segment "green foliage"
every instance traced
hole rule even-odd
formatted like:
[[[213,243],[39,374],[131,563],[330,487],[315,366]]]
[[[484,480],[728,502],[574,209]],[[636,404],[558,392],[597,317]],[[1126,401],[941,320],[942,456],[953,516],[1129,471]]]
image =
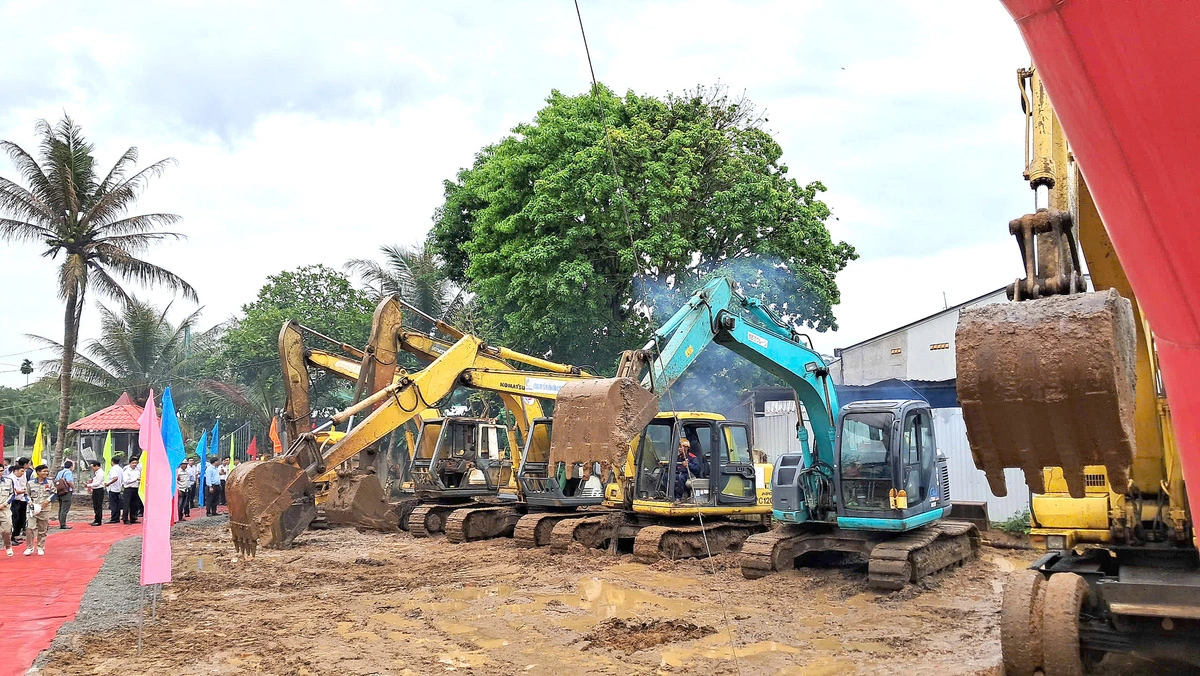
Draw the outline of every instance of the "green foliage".
[[[115,310],[101,306],[100,338],[89,341],[75,358],[73,377],[78,392],[107,407],[122,392],[128,392],[137,404],[145,406],[151,387],[160,392],[167,385],[172,386],[172,395],[177,405],[187,401],[194,391],[190,376],[198,372],[200,365],[211,353],[213,345],[205,336],[191,334],[201,313],[198,309],[175,324],[167,316],[171,305],[161,310],[146,302],[133,298]],[[42,365],[48,376],[56,380],[61,370],[61,359],[47,360]],[[38,338],[56,349],[61,356],[63,345],[49,339]]]
[[[764,298],[780,316],[821,330],[837,328],[831,308],[840,301],[834,277],[856,255],[851,245],[832,241],[824,224],[830,210],[816,197],[825,188],[817,181],[803,185],[787,177],[779,145],[763,129],[751,103],[729,99],[722,89],[703,89],[663,99],[629,93],[620,99],[603,87],[599,93],[611,128],[608,134],[622,187],[613,178],[598,103],[592,95],[568,96],[554,91],[533,122],[517,125],[510,136],[479,151],[473,166],[445,184],[445,202],[438,212],[430,241],[448,266],[451,279],[468,286],[509,347],[550,354],[557,360],[609,369],[620,350],[642,344],[652,327],[670,313],[709,275],[732,271],[747,293]]]
[[[1026,510],[1003,521],[993,521],[991,525],[993,530],[999,530],[1012,535],[1019,535],[1028,534],[1030,529],[1030,512]]]
[[[36,382],[22,388],[11,388],[0,386],[0,424],[4,425],[6,456],[10,460],[15,457],[13,449],[19,436],[20,427],[26,427],[26,445],[32,446],[34,433],[38,424],[43,423],[52,434],[56,433],[59,404],[59,396],[57,383]]]
[[[286,321],[294,319],[309,328],[357,347],[364,346],[369,337],[373,305],[365,293],[354,287],[345,275],[323,265],[312,265],[272,275],[258,293],[256,300],[242,307],[243,315],[220,338],[221,351],[208,364],[205,374],[225,387],[207,383],[202,387],[217,398],[208,402],[208,414],[240,415],[239,421],[269,419],[271,410],[283,404],[278,346],[280,329]],[[323,374],[313,372],[313,408],[345,406],[353,393],[346,386]],[[337,349],[314,339],[310,346]]]

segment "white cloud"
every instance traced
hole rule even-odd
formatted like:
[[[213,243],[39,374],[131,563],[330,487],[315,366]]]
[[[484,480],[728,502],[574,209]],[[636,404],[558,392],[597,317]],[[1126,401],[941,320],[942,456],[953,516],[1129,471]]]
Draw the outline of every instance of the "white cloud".
[[[7,43],[0,67],[0,137],[32,147],[32,121],[71,112],[94,141],[102,164],[111,163],[128,145],[138,145],[144,161],[172,155],[180,164],[151,186],[138,208],[180,213],[188,240],[155,249],[153,259],[190,280],[200,292],[206,325],[220,321],[251,300],[267,274],[311,262],[339,266],[349,257],[372,256],[380,244],[417,242],[441,200],[441,183],[519,121],[530,119],[553,87],[571,93],[586,91],[590,81],[571,2],[462,3],[73,3],[0,5]],[[837,310],[842,331],[816,339],[822,350],[847,344],[940,309],[943,287],[951,303],[1012,281],[1015,259],[1003,224],[1029,206],[1020,178],[1022,121],[1016,103],[1014,70],[1028,61],[1017,31],[998,3],[798,2],[591,2],[581,3],[598,77],[615,89],[657,94],[720,81],[764,107],[794,178],[826,182],[834,236],[854,243],[862,255],[840,278],[844,302]],[[61,336],[61,307],[53,291],[53,264],[32,247],[0,245],[0,355],[31,349],[23,333]],[[0,357],[0,385],[24,382],[8,365],[21,356]],[[84,336],[95,332],[95,311],[89,310]],[[0,161],[0,176],[14,173]]]

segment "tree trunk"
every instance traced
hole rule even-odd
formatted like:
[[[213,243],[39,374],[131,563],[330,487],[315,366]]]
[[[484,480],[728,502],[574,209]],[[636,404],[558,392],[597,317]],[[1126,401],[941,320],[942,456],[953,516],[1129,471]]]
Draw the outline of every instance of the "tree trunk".
[[[72,382],[71,378],[78,336],[81,298],[77,288],[71,288],[67,295],[64,319],[64,331],[63,350],[60,377],[60,403],[56,441],[52,458],[52,467],[59,468],[63,457],[67,428],[69,421],[71,388]]]

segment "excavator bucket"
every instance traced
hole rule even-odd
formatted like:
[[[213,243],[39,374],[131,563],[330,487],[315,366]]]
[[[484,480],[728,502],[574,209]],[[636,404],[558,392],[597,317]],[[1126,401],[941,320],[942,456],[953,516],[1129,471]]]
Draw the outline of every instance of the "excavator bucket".
[[[232,537],[238,552],[251,556],[255,554],[258,546],[281,549],[289,547],[295,538],[306,529],[316,516],[315,495],[313,487],[304,471],[291,464],[277,461],[256,461],[239,464],[228,477],[226,487]]]
[[[599,462],[611,467],[623,466],[631,442],[658,413],[658,398],[631,378],[579,380],[565,384],[557,394],[550,451],[550,464],[561,462],[569,464]]]
[[[355,472],[341,475],[332,483],[323,505],[326,518],[331,525],[353,526],[359,528],[389,532],[398,531],[400,523],[399,504],[389,504],[377,474],[365,472]]]
[[[1031,491],[1044,494],[1043,467],[1062,467],[1071,497],[1082,498],[1085,492],[1084,466],[1105,465],[1111,485],[1124,488],[1134,453],[1134,400],[1136,333],[1131,303],[1110,289],[1103,292],[1073,294],[1019,302],[991,304],[962,311],[956,333],[957,389],[975,465],[986,473],[992,492],[999,497],[1007,494],[1003,472],[1006,467],[1022,468]]]

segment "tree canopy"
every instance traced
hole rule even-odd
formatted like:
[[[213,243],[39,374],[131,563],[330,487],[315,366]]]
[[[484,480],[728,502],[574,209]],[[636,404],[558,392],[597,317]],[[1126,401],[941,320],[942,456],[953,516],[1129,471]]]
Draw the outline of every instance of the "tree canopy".
[[[788,176],[779,144],[760,126],[763,121],[748,101],[731,99],[721,88],[705,88],[661,98],[628,92],[622,99],[601,86],[596,95],[567,96],[555,90],[532,122],[516,125],[512,135],[479,151],[472,166],[444,184],[445,202],[436,215],[430,243],[446,262],[451,278],[478,295],[478,307],[493,318],[506,345],[551,354],[555,359],[607,369],[621,350],[636,346],[709,275],[728,272],[742,284],[744,293],[761,297],[785,319],[821,330],[837,328],[832,309],[840,300],[834,276],[857,256],[849,244],[833,241],[825,225],[831,211],[818,197],[825,187],[817,180],[802,184]],[[598,104],[602,103],[609,126],[607,140]],[[610,162],[616,164],[621,183],[613,175]]]

